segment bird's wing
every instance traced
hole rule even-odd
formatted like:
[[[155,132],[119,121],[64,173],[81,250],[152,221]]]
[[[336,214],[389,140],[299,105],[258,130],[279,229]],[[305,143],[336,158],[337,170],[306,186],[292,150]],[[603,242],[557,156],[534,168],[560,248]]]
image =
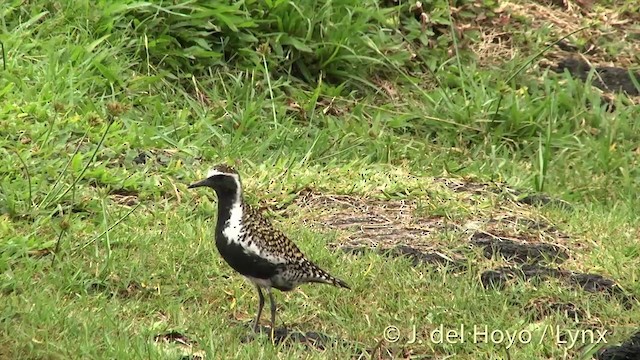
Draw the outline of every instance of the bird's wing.
[[[251,217],[251,221],[246,221],[245,224],[250,224],[253,239],[256,243],[255,253],[269,262],[281,264],[297,269],[298,273],[305,274],[304,281],[329,283],[339,287],[350,288],[344,281],[334,277],[307,259],[294,242],[289,239],[285,234],[276,228],[258,210],[247,208],[246,215]]]
[[[305,260],[304,255],[298,247],[281,231],[273,226],[269,220],[259,211],[247,205],[243,214],[251,221],[245,221],[246,226],[250,227],[250,231],[253,239],[260,250],[260,256],[282,264],[297,263]]]

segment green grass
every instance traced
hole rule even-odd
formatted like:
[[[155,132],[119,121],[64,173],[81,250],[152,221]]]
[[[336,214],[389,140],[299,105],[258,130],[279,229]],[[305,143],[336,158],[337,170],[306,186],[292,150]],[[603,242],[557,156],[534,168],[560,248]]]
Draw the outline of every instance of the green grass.
[[[257,297],[252,286],[229,270],[212,243],[216,197],[209,192],[185,188],[218,162],[235,163],[243,177],[249,203],[272,206],[288,203],[303,189],[368,198],[418,200],[421,215],[460,225],[506,212],[549,221],[572,238],[567,242],[572,258],[563,268],[609,276],[630,293],[639,294],[638,218],[640,171],[638,164],[639,108],[618,103],[616,113],[607,113],[597,91],[571,78],[534,69],[517,72],[529,59],[523,55],[496,68],[484,66],[463,49],[450,59],[446,48],[458,42],[443,34],[432,49],[409,11],[410,3],[391,9],[372,1],[304,2],[246,1],[207,10],[194,1],[170,7],[131,2],[12,1],[0,4],[0,40],[6,50],[0,88],[0,358],[58,359],[77,358],[172,358],[154,344],[153,336],[173,330],[183,333],[210,358],[350,358],[354,352],[349,345],[337,345],[321,352],[298,345],[275,347],[265,338],[241,343],[256,310]],[[455,275],[426,266],[413,268],[408,261],[368,254],[352,257],[326,245],[344,239],[344,232],[302,224],[315,210],[292,205],[290,212],[272,211],[269,216],[317,263],[353,286],[351,292],[313,284],[277,297],[280,306],[278,322],[340,338],[367,350],[376,348],[441,358],[480,359],[587,358],[588,347],[566,351],[547,335],[541,343],[516,344],[507,351],[497,344],[435,344],[426,340],[418,344],[381,343],[385,327],[394,325],[406,336],[414,326],[420,331],[487,325],[489,330],[531,331],[536,341],[546,327],[606,329],[609,343],[625,341],[640,319],[638,306],[626,310],[618,301],[561,285],[558,281],[531,283],[521,281],[502,290],[485,290],[480,283],[479,272],[503,265],[466,249],[468,234],[450,229],[429,235],[429,241],[465,251],[471,268]],[[454,192],[432,182],[434,176],[500,182],[527,192],[543,192],[572,203],[573,210],[514,206],[499,194]],[[592,316],[577,325],[558,313],[536,322],[522,309],[532,300],[545,297],[574,304]],[[528,46],[522,53],[532,55],[560,37],[532,29],[515,35]],[[449,24],[449,11],[445,2],[433,2],[434,23]],[[381,89],[380,80],[390,83],[396,98]],[[136,161],[143,152],[151,155],[144,164]]]

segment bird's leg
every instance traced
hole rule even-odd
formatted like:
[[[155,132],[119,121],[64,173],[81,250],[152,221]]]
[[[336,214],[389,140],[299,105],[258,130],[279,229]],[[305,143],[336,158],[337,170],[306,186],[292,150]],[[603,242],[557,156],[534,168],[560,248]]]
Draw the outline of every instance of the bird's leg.
[[[272,293],[271,288],[267,288],[268,293],[270,300],[271,321],[271,339],[274,340],[275,338],[275,327],[276,307],[276,303],[274,297]]]
[[[259,327],[259,322],[262,310],[263,310],[265,299],[261,290],[259,286],[257,284],[256,287],[259,297],[259,305],[257,314],[254,325],[254,332],[258,333]]]

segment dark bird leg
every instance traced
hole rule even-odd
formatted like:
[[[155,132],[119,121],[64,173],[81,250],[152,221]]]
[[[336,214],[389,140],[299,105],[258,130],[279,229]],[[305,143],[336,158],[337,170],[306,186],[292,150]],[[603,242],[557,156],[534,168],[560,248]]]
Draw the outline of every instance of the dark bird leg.
[[[261,290],[259,286],[257,284],[256,287],[259,297],[259,305],[257,314],[254,325],[254,332],[258,333],[259,327],[259,322],[262,311],[264,306],[265,300],[265,299]]]
[[[271,288],[267,289],[270,300],[271,320],[271,336],[272,340],[274,339],[275,335],[275,327],[276,307],[276,303],[274,297],[272,293]]]

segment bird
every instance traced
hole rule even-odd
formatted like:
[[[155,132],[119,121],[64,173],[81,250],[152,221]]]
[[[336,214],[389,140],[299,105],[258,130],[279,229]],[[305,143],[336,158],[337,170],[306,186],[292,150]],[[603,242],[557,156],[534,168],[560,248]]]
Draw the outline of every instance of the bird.
[[[274,337],[276,310],[276,303],[272,292],[272,288],[285,292],[294,290],[300,285],[308,283],[323,283],[346,289],[352,289],[346,282],[331,275],[306,257],[293,241],[277,228],[256,208],[244,201],[240,174],[231,166],[223,163],[214,166],[208,171],[206,178],[188,185],[189,189],[204,187],[213,189],[218,198],[215,238],[216,247],[223,260],[234,270],[254,284],[258,294],[258,310],[252,330],[258,334],[260,318],[265,304],[265,299],[262,289],[266,290],[270,301],[270,313],[271,336]]]

